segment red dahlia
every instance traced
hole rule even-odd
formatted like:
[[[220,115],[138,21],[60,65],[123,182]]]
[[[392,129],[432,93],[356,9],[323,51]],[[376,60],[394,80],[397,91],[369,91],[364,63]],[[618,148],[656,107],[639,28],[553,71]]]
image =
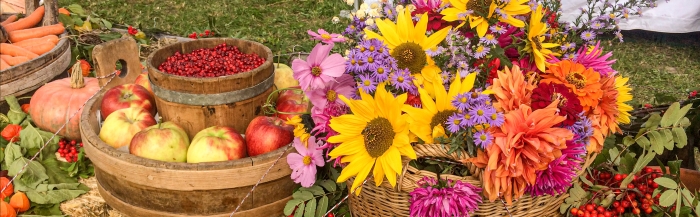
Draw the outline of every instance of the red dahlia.
[[[554,100],[559,99],[560,101],[557,107],[559,110],[558,114],[567,118],[562,123],[563,126],[572,126],[576,121],[579,115],[583,110],[579,100],[573,92],[563,84],[545,83],[540,83],[538,87],[533,90],[531,104],[533,110],[544,108],[551,104]]]

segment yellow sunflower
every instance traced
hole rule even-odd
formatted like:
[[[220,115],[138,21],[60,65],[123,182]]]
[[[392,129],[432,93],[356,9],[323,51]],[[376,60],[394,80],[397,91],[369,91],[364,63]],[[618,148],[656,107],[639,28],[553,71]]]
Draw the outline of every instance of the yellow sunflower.
[[[621,77],[623,76],[619,76],[615,78],[615,88],[618,92],[617,99],[617,108],[619,112],[616,119],[619,123],[628,124],[630,123],[630,116],[629,111],[634,110],[631,106],[625,103],[633,99],[633,95],[629,93],[632,89],[628,86],[626,84],[630,78]]]
[[[559,46],[559,44],[553,43],[543,43],[546,38],[544,34],[547,33],[548,29],[546,23],[541,22],[544,15],[542,10],[542,6],[540,4],[534,13],[533,11],[530,19],[530,23],[527,38],[528,36],[528,44],[525,48],[525,52],[530,52],[538,69],[544,72],[546,67],[546,59],[552,55],[559,56],[559,54],[555,53],[548,48],[553,48]]]
[[[364,29],[368,39],[376,38],[384,42],[387,46],[392,57],[396,58],[398,68],[402,69],[407,68],[416,79],[419,84],[431,89],[436,76],[441,70],[435,63],[425,52],[435,47],[445,39],[451,27],[444,28],[426,37],[426,32],[428,21],[427,13],[421,15],[419,20],[414,26],[411,16],[410,10],[405,10],[398,15],[396,24],[388,19],[375,19],[376,23],[381,35],[368,29]]]
[[[333,158],[342,157],[340,162],[349,163],[342,171],[336,182],[345,182],[351,177],[356,176],[351,189],[358,188],[373,169],[375,185],[379,186],[386,177],[391,185],[395,187],[397,174],[402,171],[401,155],[406,156],[411,159],[416,159],[416,154],[410,144],[409,131],[409,126],[401,109],[408,96],[404,94],[395,97],[385,89],[385,84],[381,83],[378,87],[374,97],[360,90],[361,100],[351,100],[340,94],[340,99],[348,105],[352,113],[332,118],[329,126],[339,134],[329,138],[328,142],[341,144],[328,154]],[[355,193],[360,195],[360,188]]]
[[[515,15],[528,14],[531,10],[527,4],[529,0],[512,0],[508,1],[496,0],[450,0],[451,6],[440,12],[443,16],[443,20],[450,22],[457,21],[462,21],[457,28],[458,28],[469,22],[471,28],[475,28],[479,37],[483,37],[487,31],[489,26],[489,20],[498,9],[498,14],[496,15],[499,21],[504,22],[516,27],[524,27],[524,22],[513,17]]]
[[[306,130],[305,126],[302,122],[302,120],[301,116],[297,115],[287,120],[286,123],[287,124],[294,127],[293,133],[295,137],[299,138],[302,143],[306,146],[308,147],[308,140],[310,136],[310,135]]]
[[[450,116],[454,114],[457,110],[451,102],[458,94],[470,91],[473,87],[476,76],[476,73],[471,73],[463,79],[455,78],[450,85],[449,93],[443,85],[434,85],[435,100],[428,96],[424,88],[418,88],[419,93],[422,105],[422,108],[416,108],[409,105],[404,105],[403,110],[410,118],[410,131],[426,143],[435,143],[434,138],[445,135],[445,131],[444,124]]]

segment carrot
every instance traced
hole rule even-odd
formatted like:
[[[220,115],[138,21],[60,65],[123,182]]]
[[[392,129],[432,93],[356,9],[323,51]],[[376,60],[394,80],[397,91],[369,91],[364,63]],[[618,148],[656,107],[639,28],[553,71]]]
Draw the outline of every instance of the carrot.
[[[36,54],[25,49],[21,47],[6,43],[0,43],[0,54],[4,54],[14,56],[23,56],[27,57],[31,59],[38,57],[39,55]]]
[[[70,12],[65,8],[59,8],[58,11],[58,13],[63,14],[70,16]]]
[[[24,18],[4,26],[5,30],[8,32],[30,28],[35,26],[41,21],[44,16],[45,11],[44,6],[40,6],[33,12],[28,16]]]
[[[43,42],[38,44],[22,47],[23,48],[29,51],[38,55],[41,55],[49,51],[55,47],[57,45],[50,42]]]
[[[14,43],[11,44],[22,47],[30,46],[38,44],[45,42],[50,42],[54,44],[57,44],[59,40],[58,36],[54,35],[49,35],[39,38],[35,38],[29,39]]]
[[[5,60],[0,59],[0,70],[3,70],[7,68],[10,68],[10,65],[4,61]]]
[[[14,66],[30,60],[28,57],[20,56],[14,57],[7,55],[0,55],[0,59],[1,59],[11,66]]]
[[[9,17],[6,20],[1,22],[0,25],[4,26],[13,22],[17,20],[18,18],[18,16],[17,15],[13,15]]]
[[[49,35],[57,35],[61,34],[65,31],[65,27],[60,23],[52,25],[19,30],[13,31],[8,33],[10,41],[14,43],[17,42],[29,39],[43,37]]]

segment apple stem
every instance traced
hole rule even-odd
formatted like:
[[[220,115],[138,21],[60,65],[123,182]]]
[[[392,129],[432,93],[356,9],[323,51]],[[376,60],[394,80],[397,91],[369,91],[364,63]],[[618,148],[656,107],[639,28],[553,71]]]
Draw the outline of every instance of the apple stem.
[[[158,128],[161,129],[163,128],[161,128],[162,120],[162,116],[159,116],[158,119]]]

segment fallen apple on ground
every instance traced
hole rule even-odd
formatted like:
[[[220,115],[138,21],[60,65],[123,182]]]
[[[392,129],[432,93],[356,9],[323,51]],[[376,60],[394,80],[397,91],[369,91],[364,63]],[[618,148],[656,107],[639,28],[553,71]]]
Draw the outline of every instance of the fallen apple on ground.
[[[220,126],[214,126],[202,130],[195,135],[187,152],[187,162],[189,163],[212,162],[234,160],[247,157],[246,150],[246,143],[242,136],[232,128]]]
[[[128,147],[134,135],[148,127],[156,124],[154,117],[146,110],[140,107],[130,107],[115,111],[107,117],[103,123],[99,136],[105,143],[119,150],[128,152]]]
[[[135,134],[129,145],[129,152],[134,155],[145,158],[150,159],[169,162],[186,162],[190,143],[189,139],[184,129],[172,122],[164,122],[149,127]]]
[[[259,116],[253,119],[246,130],[245,137],[248,155],[252,157],[276,150],[292,142],[293,138],[293,126],[285,124],[285,121],[277,117]]]
[[[156,112],[154,97],[148,92],[148,90],[141,86],[136,84],[123,84],[112,88],[105,93],[101,103],[101,116],[103,120],[116,110],[132,107],[140,107],[150,112],[152,116],[155,116]]]

